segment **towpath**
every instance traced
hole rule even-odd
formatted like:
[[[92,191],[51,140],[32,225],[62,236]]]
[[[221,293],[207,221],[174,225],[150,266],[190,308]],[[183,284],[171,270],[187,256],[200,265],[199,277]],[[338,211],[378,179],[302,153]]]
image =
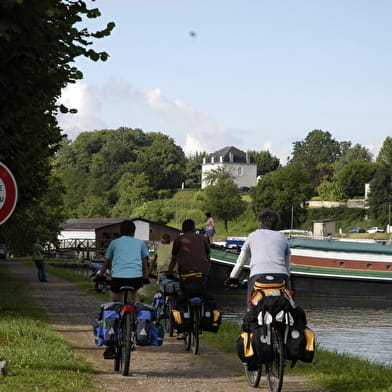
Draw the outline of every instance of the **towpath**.
[[[200,355],[195,355],[184,350],[183,342],[175,338],[166,337],[162,347],[139,347],[132,355],[131,369],[130,376],[125,377],[113,370],[113,361],[102,359],[103,349],[95,345],[93,337],[91,323],[93,316],[102,300],[61,279],[49,274],[47,283],[40,283],[36,277],[36,270],[24,264],[22,260],[13,259],[12,261],[0,262],[0,268],[6,269],[15,279],[23,282],[39,307],[45,310],[50,317],[52,329],[62,335],[64,339],[70,342],[74,350],[84,356],[94,367],[97,372],[95,381],[98,389],[110,392],[124,391],[141,392],[215,392],[241,392],[255,390],[249,387],[244,377],[242,366],[237,357],[219,351],[208,346],[201,340]],[[283,392],[322,392],[321,388],[314,387],[309,380],[299,377],[290,377],[284,379]],[[262,379],[261,388],[256,389],[262,392],[266,391],[265,384]]]

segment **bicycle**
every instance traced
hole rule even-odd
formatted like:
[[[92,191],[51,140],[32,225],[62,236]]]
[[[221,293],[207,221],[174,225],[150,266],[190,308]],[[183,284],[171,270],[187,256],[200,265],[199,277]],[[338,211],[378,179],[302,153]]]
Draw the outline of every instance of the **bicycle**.
[[[187,311],[189,315],[191,322],[191,329],[184,332],[184,336],[185,348],[188,352],[191,348],[193,354],[198,354],[199,350],[199,337],[202,332],[200,324],[201,324],[201,310],[203,301],[201,297],[190,297],[187,302]]]
[[[273,359],[265,364],[265,369],[267,385],[270,392],[280,392],[283,384],[285,363],[285,355],[284,333],[286,326],[283,321],[277,321],[275,318],[270,324],[271,341],[273,354]],[[262,374],[262,364],[257,364],[255,367],[249,368],[247,363],[243,363],[246,377],[249,385],[255,388],[259,386]],[[248,280],[239,281],[235,279],[227,279],[225,284],[228,289],[242,289],[248,286]]]
[[[283,384],[285,363],[284,358],[284,343],[282,331],[281,323],[276,323],[271,326],[271,335],[273,351],[273,360],[265,365],[267,385],[270,392],[280,392]],[[259,363],[255,369],[248,369],[248,365],[244,363],[245,374],[249,385],[255,388],[259,386],[260,381],[262,374],[262,365]]]
[[[128,296],[129,292],[134,292],[135,290],[133,286],[123,286],[119,288],[122,293],[120,320],[120,330],[118,342],[115,347],[114,362],[114,371],[121,371],[123,376],[127,376],[129,373],[131,358],[131,353],[136,347],[135,339],[136,329],[136,313],[137,309],[134,303],[128,303]]]

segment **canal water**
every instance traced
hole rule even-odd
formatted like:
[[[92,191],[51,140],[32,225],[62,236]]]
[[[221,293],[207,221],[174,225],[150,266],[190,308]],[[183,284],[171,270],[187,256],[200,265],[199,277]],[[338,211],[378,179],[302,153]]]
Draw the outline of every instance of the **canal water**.
[[[392,340],[392,303],[358,300],[350,300],[318,298],[296,298],[296,303],[306,311],[308,326],[316,333],[316,341],[319,347],[332,352],[345,353],[376,363],[392,366],[392,350],[390,349]],[[217,303],[225,318],[240,322],[241,324],[245,309],[245,294],[216,294]]]

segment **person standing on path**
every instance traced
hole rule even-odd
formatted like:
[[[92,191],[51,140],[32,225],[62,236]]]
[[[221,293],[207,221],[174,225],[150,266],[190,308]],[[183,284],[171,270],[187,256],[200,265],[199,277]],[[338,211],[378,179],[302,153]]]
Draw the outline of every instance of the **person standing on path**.
[[[235,286],[239,286],[238,277],[246,261],[251,258],[249,275],[247,299],[251,297],[253,290],[253,286],[256,280],[266,283],[282,282],[285,281],[287,287],[290,288],[289,276],[290,274],[290,255],[291,253],[288,242],[287,237],[281,233],[276,231],[280,222],[280,218],[277,212],[269,210],[263,210],[259,216],[259,222],[257,230],[249,234],[243,245],[239,256],[226,284]],[[248,301],[248,309],[251,307]]]
[[[32,246],[32,258],[37,268],[39,281],[43,282],[47,282],[46,274],[45,269],[44,253],[44,249],[40,242],[39,238],[37,237],[34,242]]]
[[[215,224],[210,212],[208,212],[206,213],[207,221],[205,227],[205,234],[210,244],[212,241],[212,239],[215,233]]]

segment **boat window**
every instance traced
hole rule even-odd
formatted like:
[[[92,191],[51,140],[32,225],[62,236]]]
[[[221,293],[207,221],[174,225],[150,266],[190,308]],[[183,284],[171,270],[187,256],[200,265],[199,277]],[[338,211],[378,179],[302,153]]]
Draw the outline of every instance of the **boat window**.
[[[392,265],[387,265],[386,268],[388,270],[392,270]]]
[[[345,263],[341,261],[340,263],[339,261],[339,266],[341,267],[345,267]]]
[[[367,264],[366,267],[368,269],[372,269],[372,264]]]

